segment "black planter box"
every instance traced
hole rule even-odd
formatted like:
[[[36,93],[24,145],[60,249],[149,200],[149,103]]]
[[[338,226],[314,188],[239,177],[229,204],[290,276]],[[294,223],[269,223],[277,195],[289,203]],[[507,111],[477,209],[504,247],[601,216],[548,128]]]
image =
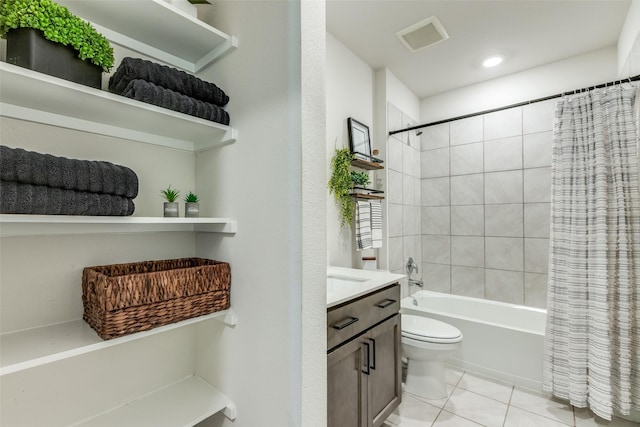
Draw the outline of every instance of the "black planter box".
[[[95,88],[101,89],[102,73],[102,68],[90,62],[79,59],[76,49],[45,39],[41,31],[30,28],[18,28],[7,32],[7,50],[6,61],[12,64]]]

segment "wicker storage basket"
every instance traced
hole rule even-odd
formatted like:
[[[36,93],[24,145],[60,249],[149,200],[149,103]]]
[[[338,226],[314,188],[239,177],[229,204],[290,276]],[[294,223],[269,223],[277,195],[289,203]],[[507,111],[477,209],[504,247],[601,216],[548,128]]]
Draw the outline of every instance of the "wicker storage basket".
[[[83,317],[102,339],[110,339],[226,309],[230,307],[230,267],[228,263],[199,258],[176,259],[98,266],[84,268],[82,281],[84,313]]]

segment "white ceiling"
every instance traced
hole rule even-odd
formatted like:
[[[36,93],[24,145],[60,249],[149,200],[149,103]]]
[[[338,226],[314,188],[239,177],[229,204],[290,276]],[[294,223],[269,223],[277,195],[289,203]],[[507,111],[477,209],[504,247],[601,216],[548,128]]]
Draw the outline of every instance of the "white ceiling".
[[[386,67],[421,99],[425,97],[607,47],[615,45],[623,25],[631,0],[394,0],[327,0],[327,31],[340,41],[374,69]],[[449,39],[414,53],[410,52],[396,36],[396,32],[433,15],[439,19],[449,35]],[[484,58],[497,53],[505,57],[504,63],[490,70],[480,64]]]

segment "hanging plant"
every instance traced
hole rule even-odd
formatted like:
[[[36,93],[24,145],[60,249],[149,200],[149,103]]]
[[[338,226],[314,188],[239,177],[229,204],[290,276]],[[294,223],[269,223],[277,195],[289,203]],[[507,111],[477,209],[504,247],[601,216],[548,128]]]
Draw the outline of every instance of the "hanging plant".
[[[353,156],[349,148],[335,149],[335,154],[331,161],[331,166],[332,174],[328,184],[329,192],[334,194],[334,198],[340,207],[341,227],[349,226],[353,220],[355,203],[353,197],[349,195],[352,188],[351,163]]]

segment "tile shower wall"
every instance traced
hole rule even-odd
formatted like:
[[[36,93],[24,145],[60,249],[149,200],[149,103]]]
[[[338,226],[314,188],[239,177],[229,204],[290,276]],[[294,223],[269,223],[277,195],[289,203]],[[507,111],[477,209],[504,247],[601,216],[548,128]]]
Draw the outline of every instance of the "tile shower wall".
[[[425,288],[437,291],[539,307],[544,307],[546,303],[550,201],[550,184],[553,112],[555,101],[551,100],[424,128],[421,138],[421,216],[422,272]]]
[[[386,167],[387,171],[387,189],[386,194],[389,223],[388,230],[389,270],[404,275],[406,260],[410,255],[418,264],[422,257],[421,228],[421,169],[420,165],[421,153],[421,146],[420,139],[415,132],[405,132],[388,138]],[[414,121],[392,104],[387,104],[388,129],[393,130],[400,129],[415,125]]]

